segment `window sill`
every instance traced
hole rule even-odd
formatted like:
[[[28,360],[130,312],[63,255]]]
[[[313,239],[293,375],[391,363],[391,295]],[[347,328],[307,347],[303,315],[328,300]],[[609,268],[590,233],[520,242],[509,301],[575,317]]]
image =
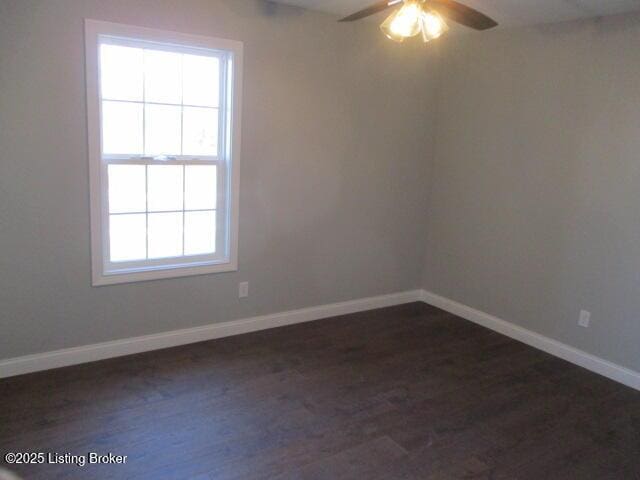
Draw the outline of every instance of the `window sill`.
[[[215,263],[206,265],[192,266],[180,266],[168,268],[159,268],[143,271],[121,272],[110,274],[106,274],[98,273],[93,275],[92,284],[95,287],[158,280],[202,275],[220,273],[237,271],[237,262],[227,262],[223,263]]]

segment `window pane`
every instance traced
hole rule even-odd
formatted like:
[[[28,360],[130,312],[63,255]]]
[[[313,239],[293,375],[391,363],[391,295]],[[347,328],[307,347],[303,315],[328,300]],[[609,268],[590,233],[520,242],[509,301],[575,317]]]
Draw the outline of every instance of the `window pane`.
[[[135,214],[131,215],[110,215],[110,258],[112,262],[116,262],[142,260],[146,258],[146,214]]]
[[[102,97],[106,99],[138,101],[142,101],[143,95],[143,49],[127,47],[105,44],[100,45],[100,63],[101,85]]]
[[[214,165],[206,165],[198,166],[190,165],[185,167],[185,210],[196,210],[215,209],[217,196],[217,167]]]
[[[183,167],[179,165],[164,165],[160,166],[155,165],[147,167],[148,197],[147,199],[149,211],[171,211],[183,209]]]
[[[182,55],[177,53],[153,50],[144,50],[145,102],[153,102],[179,104],[181,103],[182,91],[181,78],[182,80]]]
[[[185,234],[184,238],[185,246],[185,255],[195,255],[215,253],[216,245],[216,211],[206,211],[202,212],[185,212]]]
[[[145,166],[141,165],[108,165],[109,213],[146,212],[145,177]]]
[[[149,214],[148,223],[148,238],[149,258],[164,258],[182,256],[183,252],[182,242],[183,240],[183,213],[156,213],[154,214]]]
[[[213,156],[217,155],[218,143],[218,109],[208,108],[188,107],[184,107],[183,120],[183,154],[196,156],[203,155]]]
[[[153,105],[145,105],[145,154],[150,156],[165,155],[180,155],[181,129],[181,107],[177,106]]]
[[[142,131],[143,119],[142,104],[103,101],[102,105],[103,149],[103,153],[110,154],[119,154],[142,155]]]
[[[183,103],[187,105],[219,107],[219,71],[220,67],[218,58],[192,55],[184,55],[183,59],[184,71],[184,92]]]

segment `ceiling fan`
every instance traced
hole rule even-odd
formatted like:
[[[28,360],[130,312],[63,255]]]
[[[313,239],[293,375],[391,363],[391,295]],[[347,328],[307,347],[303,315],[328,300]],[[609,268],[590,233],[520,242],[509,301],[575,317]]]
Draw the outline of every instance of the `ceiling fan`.
[[[352,22],[400,5],[400,8],[393,12],[380,26],[385,35],[394,41],[401,42],[408,38],[421,34],[422,38],[425,43],[438,38],[449,29],[444,18],[477,30],[486,30],[498,26],[497,22],[485,15],[471,8],[452,0],[383,0],[340,20],[340,22]]]

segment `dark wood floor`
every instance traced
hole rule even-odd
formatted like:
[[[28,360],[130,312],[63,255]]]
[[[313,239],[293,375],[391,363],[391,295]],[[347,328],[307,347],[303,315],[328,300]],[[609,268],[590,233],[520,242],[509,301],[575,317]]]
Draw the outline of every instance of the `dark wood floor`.
[[[127,464],[102,466],[37,465],[16,468],[27,480],[34,479],[323,479],[534,479],[640,479],[640,393],[622,386],[434,308],[412,304],[182,347],[9,379],[0,381],[0,451],[86,454],[92,452],[128,455]]]

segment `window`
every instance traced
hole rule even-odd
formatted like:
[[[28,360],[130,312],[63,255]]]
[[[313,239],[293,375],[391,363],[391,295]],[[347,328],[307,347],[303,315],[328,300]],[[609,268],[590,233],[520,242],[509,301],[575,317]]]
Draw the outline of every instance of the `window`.
[[[238,42],[86,20],[86,47],[89,149],[91,185],[92,267],[94,285],[100,285],[237,270],[237,250],[242,44]]]

